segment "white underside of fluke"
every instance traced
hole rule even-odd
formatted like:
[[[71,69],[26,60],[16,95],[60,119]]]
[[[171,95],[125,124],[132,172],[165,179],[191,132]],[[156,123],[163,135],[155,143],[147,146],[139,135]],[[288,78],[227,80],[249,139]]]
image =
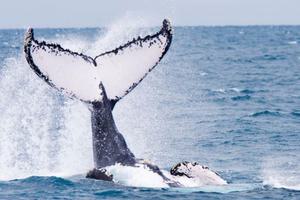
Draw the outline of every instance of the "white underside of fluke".
[[[109,99],[113,99],[117,97],[121,97],[125,95],[127,90],[134,84],[138,84],[141,79],[158,63],[160,58],[165,50],[167,43],[167,37],[159,36],[160,42],[157,38],[143,43],[143,46],[133,45],[130,47],[125,49],[116,55],[113,53],[102,56],[96,59],[97,65],[99,65],[96,72],[99,76],[100,81],[102,81],[107,91],[109,91],[107,95]],[[150,46],[150,41],[152,44],[155,40],[155,43]]]
[[[136,39],[112,51],[101,54],[95,58],[87,56],[64,49],[58,45],[39,42],[33,38],[33,32],[31,32],[31,38],[28,39],[30,33],[27,34],[25,41],[25,53],[28,62],[38,75],[44,78],[51,85],[71,96],[74,96],[84,101],[92,102],[101,100],[99,85],[101,81],[106,89],[107,97],[112,100],[117,100],[123,97],[129,92],[146,76],[149,71],[154,68],[167,51],[171,41],[171,28],[164,25],[163,29],[154,35]]]
[[[84,101],[88,101],[99,100],[98,98],[100,97],[99,88],[100,79],[95,66],[91,62],[86,62],[83,58],[79,56],[73,55],[67,52],[51,52],[50,48],[46,46],[43,48],[37,48],[38,45],[34,42],[31,49],[31,53],[33,61],[38,68],[44,76],[46,76],[53,85],[64,92],[70,95],[74,95]]]

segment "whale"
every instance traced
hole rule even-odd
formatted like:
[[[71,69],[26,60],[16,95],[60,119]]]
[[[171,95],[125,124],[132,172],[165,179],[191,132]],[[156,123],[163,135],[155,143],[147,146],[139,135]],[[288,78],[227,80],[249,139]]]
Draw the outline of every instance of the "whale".
[[[45,81],[49,85],[71,98],[76,98],[86,104],[91,113],[92,139],[93,151],[94,169],[88,172],[86,177],[108,181],[112,181],[114,176],[105,169],[107,167],[119,164],[123,166],[144,167],[161,177],[166,184],[171,187],[181,187],[185,186],[175,177],[182,177],[185,173],[185,177],[190,178],[201,177],[191,171],[202,165],[196,164],[180,163],[171,169],[169,174],[164,173],[159,167],[142,159],[136,158],[134,154],[129,148],[123,136],[118,130],[114,120],[112,112],[117,102],[123,98],[133,90],[159,63],[166,54],[170,47],[173,35],[173,31],[169,20],[164,19],[160,30],[154,34],[135,38],[127,43],[109,51],[100,54],[94,57],[67,49],[58,44],[35,40],[34,31],[31,27],[26,32],[24,38],[24,52],[26,60],[30,67],[36,75]],[[221,179],[214,182],[217,184],[223,184],[226,182]],[[218,174],[213,172],[212,174],[219,177]]]

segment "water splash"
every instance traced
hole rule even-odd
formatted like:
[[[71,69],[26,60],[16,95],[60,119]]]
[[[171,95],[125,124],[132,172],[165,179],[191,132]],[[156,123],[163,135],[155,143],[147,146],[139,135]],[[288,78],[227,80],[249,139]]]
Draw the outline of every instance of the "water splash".
[[[141,18],[138,20],[129,15],[128,15],[114,22],[111,26],[107,27],[104,34],[97,38],[95,42],[93,43],[86,49],[88,54],[92,56],[96,56],[104,52],[112,50],[118,47],[122,44],[124,44],[136,37],[140,35],[145,35],[143,36],[150,34],[150,29],[144,27],[147,27],[148,23],[144,20]]]
[[[4,94],[0,99],[1,122],[0,127],[1,146],[0,153],[0,179],[9,179],[20,178],[33,175],[39,175],[60,174],[67,175],[75,172],[79,173],[92,166],[91,159],[91,141],[89,120],[89,113],[85,106],[73,100],[66,99],[58,94],[57,92],[48,86],[31,71],[23,57],[18,56],[15,58],[7,59],[1,73],[0,86],[0,93]]]
[[[300,167],[299,162],[295,157],[286,155],[287,156],[279,156],[277,155],[272,158],[267,158],[264,163],[262,173],[263,178],[263,182],[265,185],[269,185],[276,188],[283,188],[293,190],[300,190]]]
[[[55,175],[58,176],[69,176],[75,174],[85,173],[93,167],[90,116],[90,114],[86,106],[79,101],[66,98],[53,88],[51,88],[35,75],[26,62],[21,52],[14,57],[5,60],[0,72],[0,92],[2,95],[0,99],[0,139],[0,180],[22,178],[34,175],[45,176]],[[80,52],[84,51],[96,55],[105,50],[110,50],[122,41],[132,39],[132,35],[140,35],[139,27],[142,23],[136,23],[132,24],[130,20],[125,24],[123,19],[121,22],[115,24],[107,30],[106,34],[99,36],[96,41],[89,43],[80,39],[80,37],[55,39],[67,48]],[[127,29],[130,25],[131,29]]]

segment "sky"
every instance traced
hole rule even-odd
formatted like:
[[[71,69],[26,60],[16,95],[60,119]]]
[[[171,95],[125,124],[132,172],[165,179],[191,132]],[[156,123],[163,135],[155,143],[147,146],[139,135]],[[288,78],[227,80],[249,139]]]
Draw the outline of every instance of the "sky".
[[[148,26],[159,25],[163,18],[169,18],[173,24],[178,26],[217,25],[300,25],[300,0],[0,0],[0,28],[25,28],[29,26],[34,27],[95,27],[108,26],[118,20],[129,16],[132,20],[137,19],[142,19],[146,21]]]

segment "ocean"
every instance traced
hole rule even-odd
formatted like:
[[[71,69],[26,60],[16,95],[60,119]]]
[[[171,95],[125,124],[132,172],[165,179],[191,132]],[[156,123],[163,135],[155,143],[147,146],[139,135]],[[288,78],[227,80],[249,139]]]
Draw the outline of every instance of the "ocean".
[[[25,60],[23,52],[23,41],[24,29],[0,30],[0,195],[0,199],[189,199],[300,199],[300,26],[217,26],[215,27],[175,27],[173,42],[167,54],[160,63],[145,79],[141,84],[117,104],[113,112],[117,126],[126,139],[129,147],[137,157],[147,159],[167,170],[177,163],[183,161],[196,161],[218,172],[229,184],[225,186],[211,186],[196,188],[149,188],[137,185],[131,186],[129,181],[122,184],[86,179],[85,173],[93,167],[90,114],[86,106],[78,100],[67,98],[38,78],[29,67]],[[137,36],[155,32],[160,28],[140,28],[136,26],[127,27],[120,23],[107,28],[47,29],[35,29],[36,39],[58,43],[67,48],[93,56],[112,49]]]

